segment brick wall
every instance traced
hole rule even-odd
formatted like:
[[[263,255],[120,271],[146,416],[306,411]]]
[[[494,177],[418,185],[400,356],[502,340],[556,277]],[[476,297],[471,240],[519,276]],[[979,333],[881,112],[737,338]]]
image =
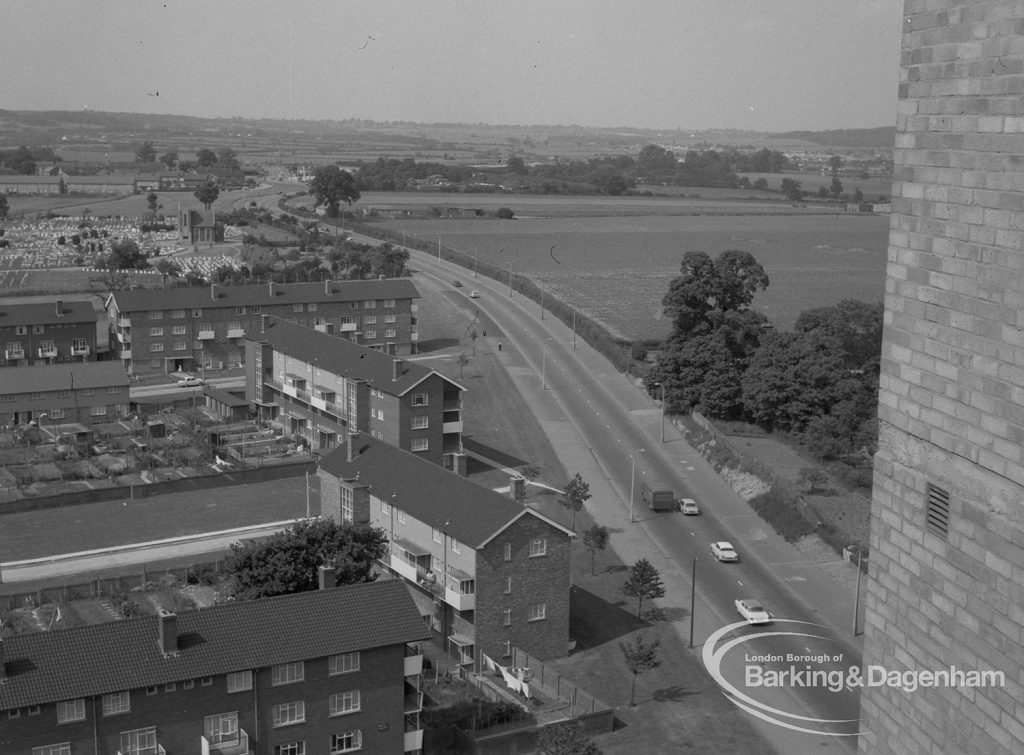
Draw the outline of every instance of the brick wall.
[[[864,662],[896,670],[997,670],[1005,673],[1005,686],[968,689],[932,688],[906,692],[886,687],[866,687],[862,701],[861,752],[953,752],[1008,753],[1024,751],[1024,677],[1020,650],[1024,620],[1024,332],[1024,162],[1024,6],[1006,1],[906,0],[904,18],[882,366],[879,403],[880,437],[875,469]],[[928,485],[948,493],[948,527],[928,527]]]

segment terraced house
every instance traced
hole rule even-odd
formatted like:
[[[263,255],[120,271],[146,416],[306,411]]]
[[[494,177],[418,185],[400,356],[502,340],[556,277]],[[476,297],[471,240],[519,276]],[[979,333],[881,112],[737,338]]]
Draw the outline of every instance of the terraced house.
[[[57,631],[15,635],[0,641],[0,748],[5,755],[169,755],[186,752],[213,755],[337,755],[359,751],[375,753],[418,753],[422,748],[420,675],[423,657],[417,645],[429,635],[403,583],[392,580],[334,588],[331,570],[321,569],[321,590],[271,598],[231,603],[176,614],[167,613]]]
[[[97,316],[92,303],[80,301],[66,302],[59,299],[52,303],[0,303],[0,345],[3,349],[1,367],[27,366],[68,362],[96,361],[97,355]]]
[[[42,365],[5,370],[0,378],[0,424],[19,425],[36,421],[46,432],[58,431],[64,423],[90,424],[113,421],[129,413],[129,379],[119,362]]]
[[[410,586],[421,612],[453,662],[480,670],[483,654],[505,664],[516,647],[542,659],[565,657],[569,649],[570,552],[571,531],[511,498],[466,480],[408,452],[360,434],[323,458],[319,468],[322,514],[339,522],[365,522],[387,530],[391,544],[383,566]]]
[[[462,397],[465,388],[434,370],[277,317],[264,316],[258,334],[246,339],[246,395],[263,421],[278,421],[289,434],[305,437],[312,449],[329,449],[344,441],[347,431],[360,431],[404,449],[443,467],[464,473]]]
[[[258,331],[262,315],[266,314],[301,323],[307,327],[347,338],[353,342],[399,356],[415,352],[417,339],[416,303],[419,293],[408,279],[382,279],[378,280],[235,286],[216,286],[200,288],[142,289],[112,293],[106,303],[112,330],[110,349],[132,375],[167,374],[239,367],[244,359],[244,338]]]

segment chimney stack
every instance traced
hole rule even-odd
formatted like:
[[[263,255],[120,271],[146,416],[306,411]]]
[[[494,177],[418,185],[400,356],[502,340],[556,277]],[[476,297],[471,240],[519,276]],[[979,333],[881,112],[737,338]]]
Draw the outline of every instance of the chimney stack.
[[[355,451],[355,443],[359,433],[350,431],[348,434],[347,455],[347,462],[351,463],[354,461],[357,455]]]
[[[268,282],[268,292],[270,297],[274,297],[275,293],[274,292],[274,281],[272,280]]]
[[[324,295],[331,295],[331,279],[324,279]]]
[[[2,638],[0,638],[0,684],[3,684],[7,682],[5,667],[5,658],[4,643]]]
[[[401,376],[402,372],[401,368],[402,364],[402,360],[395,358],[397,359],[393,359],[393,381],[397,381]]]
[[[265,314],[261,314],[261,334],[265,334],[266,332],[268,319],[269,315]]]
[[[211,299],[214,301],[218,300],[217,299],[217,292],[216,294],[217,285],[215,284],[211,284]]]
[[[178,653],[177,624],[176,626],[177,617],[174,613],[161,609],[158,614],[159,630],[159,647],[161,652],[165,655],[173,655]]]
[[[328,565],[322,565],[318,567],[318,589],[323,590],[332,588],[336,586],[336,570],[332,567]]]
[[[57,317],[63,317],[63,301],[58,298],[55,302],[55,312]]]

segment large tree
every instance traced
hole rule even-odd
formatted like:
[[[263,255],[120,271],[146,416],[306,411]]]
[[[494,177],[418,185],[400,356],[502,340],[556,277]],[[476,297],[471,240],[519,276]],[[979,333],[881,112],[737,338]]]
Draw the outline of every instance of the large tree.
[[[197,151],[196,156],[196,165],[199,167],[212,167],[218,163],[217,155],[210,149],[206,148],[202,148]]]
[[[681,274],[672,280],[662,302],[664,313],[673,319],[674,336],[685,337],[696,331],[709,330],[711,313],[748,309],[757,291],[766,289],[770,283],[767,274],[750,252],[735,250],[725,250],[714,261],[703,251],[685,252],[680,268]]]
[[[149,141],[144,141],[135,145],[135,161],[141,163],[151,163],[156,161],[156,151],[153,142]]]
[[[632,675],[630,706],[635,706],[635,688],[637,677],[641,674],[662,665],[657,653],[660,641],[656,640],[646,643],[640,635],[636,635],[630,642],[620,642],[619,646],[627,666]]]
[[[665,588],[659,572],[647,559],[640,559],[631,567],[626,581],[621,588],[624,595],[638,598],[638,618],[641,614],[642,602],[644,598],[654,599],[665,596]]]
[[[159,161],[166,169],[171,170],[178,164],[179,158],[178,151],[171,149],[160,156]]]
[[[263,541],[245,541],[233,544],[227,560],[227,568],[233,579],[232,593],[236,599],[246,600],[313,590],[318,588],[318,568],[323,565],[335,569],[336,586],[373,581],[375,577],[375,563],[387,553],[388,536],[384,530],[362,524],[339,524],[327,519],[316,519],[297,523],[288,530]]]
[[[571,511],[572,515],[572,522],[571,529],[575,530],[575,520],[576,512],[583,508],[585,502],[591,498],[590,487],[588,483],[584,481],[580,474],[576,473],[569,481],[566,485],[562,495],[559,499],[559,503]]]
[[[353,177],[349,172],[341,169],[335,164],[318,167],[309,183],[310,193],[317,199],[317,205],[325,205],[328,217],[334,218],[338,216],[340,203],[344,202],[349,205],[360,198],[360,193],[356,187]]]
[[[104,262],[106,269],[115,270],[144,269],[149,267],[147,257],[141,250],[137,243],[129,238],[111,242],[111,250]]]
[[[607,547],[610,536],[610,532],[607,527],[595,524],[584,532],[582,537],[582,541],[584,545],[590,553],[591,570],[591,574],[594,575],[594,558],[597,551],[602,551]]]
[[[228,147],[223,147],[217,154],[216,162],[219,167],[229,169],[236,169],[240,167],[236,152]]]
[[[211,181],[197,189],[194,194],[197,200],[203,203],[205,208],[209,210],[211,206],[219,196],[219,188]]]
[[[32,152],[27,146],[19,146],[9,161],[9,167],[20,174],[28,175],[32,175],[36,173],[36,162]]]
[[[8,201],[6,196],[0,194],[0,219],[6,218],[9,210]]]

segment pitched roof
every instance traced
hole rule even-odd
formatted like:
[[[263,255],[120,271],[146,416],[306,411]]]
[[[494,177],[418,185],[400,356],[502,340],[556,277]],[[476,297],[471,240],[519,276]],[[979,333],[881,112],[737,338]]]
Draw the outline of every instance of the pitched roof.
[[[292,662],[428,639],[429,634],[403,582],[396,580],[382,581],[250,601],[240,601],[176,614],[179,654],[165,657],[158,646],[159,617],[148,616],[109,623],[11,636],[2,641],[7,679],[0,687],[0,710],[90,696]]]
[[[340,302],[389,299],[419,299],[419,293],[408,278],[358,281],[332,281],[317,283],[266,284],[238,286],[218,286],[214,288],[216,300],[211,293],[211,287],[198,288],[144,289],[114,292],[111,296],[120,312],[125,313],[190,308],[228,307],[246,305],[269,305],[335,301]]]
[[[119,361],[63,363],[4,368],[0,372],[4,393],[11,394],[68,390],[93,389],[129,385],[129,378],[123,364]]]
[[[324,333],[277,317],[267,316],[265,329],[260,334],[249,339],[269,343],[276,351],[311,363],[315,360],[318,368],[339,376],[367,381],[369,385],[391,395],[403,395],[432,375],[436,375],[447,382],[461,389],[465,389],[439,373],[418,363],[398,359],[381,351],[357,344],[345,338]],[[399,363],[399,379],[394,379],[395,362]]]
[[[360,434],[354,438],[358,455],[349,463],[347,444],[339,447],[321,458],[320,469],[345,480],[358,479],[360,484],[372,485],[377,498],[392,500],[396,507],[425,524],[442,529],[451,537],[474,548],[481,547],[522,516],[534,516],[571,535],[571,531],[507,496],[478,485],[438,465],[382,441]]]
[[[6,302],[0,306],[0,327],[6,327],[16,325],[29,325],[67,323],[71,322],[93,323],[97,322],[97,314],[92,304],[87,301],[61,301],[61,308],[62,314],[58,316],[55,303],[14,303]]]

